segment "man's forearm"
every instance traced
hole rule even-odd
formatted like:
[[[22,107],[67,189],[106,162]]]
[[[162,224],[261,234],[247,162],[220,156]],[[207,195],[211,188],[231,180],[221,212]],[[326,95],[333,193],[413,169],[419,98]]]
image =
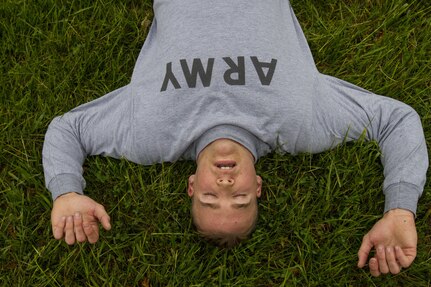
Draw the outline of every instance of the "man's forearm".
[[[57,117],[51,123],[46,134],[43,149],[43,163],[46,186],[51,193],[54,200],[59,196],[65,193],[72,192],[83,193],[85,186],[85,181],[82,175],[82,165],[86,156],[85,152],[82,148],[76,133],[70,125],[61,117]]]

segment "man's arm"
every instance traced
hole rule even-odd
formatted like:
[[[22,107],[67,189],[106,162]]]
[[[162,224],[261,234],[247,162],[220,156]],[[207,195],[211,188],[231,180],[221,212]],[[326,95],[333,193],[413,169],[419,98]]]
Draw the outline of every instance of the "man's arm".
[[[80,106],[61,116],[55,118],[51,123],[46,133],[43,148],[43,163],[46,187],[51,191],[54,200],[60,195],[69,192],[83,193],[85,186],[82,167],[85,158],[89,155],[104,155],[119,158],[129,154],[131,134],[131,118],[130,87],[126,86],[86,104]]]
[[[379,145],[382,155],[381,159],[384,169],[384,177],[383,189],[385,196],[385,212],[397,208],[409,210],[415,214],[418,200],[422,193],[426,178],[426,173],[428,166],[428,157],[423,130],[419,116],[411,107],[401,102],[387,97],[379,96],[346,82],[330,76],[320,75],[313,100],[312,138],[307,151],[318,152],[332,148],[341,143],[358,139],[365,134],[367,139],[376,141]]]
[[[411,263],[416,255],[416,232],[414,220],[418,200],[422,193],[425,182],[428,165],[428,156],[422,127],[420,119],[416,112],[409,106],[393,99],[376,95],[344,81],[325,75],[320,75],[313,100],[312,130],[313,138],[310,143],[309,151],[314,152],[323,151],[343,142],[358,139],[365,133],[367,139],[377,141],[381,150],[385,179],[383,185],[383,189],[385,196],[385,215],[364,238],[359,254],[358,266],[363,267],[371,248],[377,249],[377,255],[369,261],[370,270],[373,275],[390,272],[397,273],[397,268],[394,262],[400,267],[406,267]]]
[[[104,209],[97,203],[83,194],[85,183],[82,166],[86,157],[90,155],[104,155],[117,158],[130,155],[131,135],[131,106],[130,87],[126,86],[96,100],[78,107],[62,116],[55,118],[51,123],[46,134],[43,149],[43,163],[46,186],[52,194],[54,204],[51,216],[54,235],[57,239],[65,238],[67,243],[72,244],[76,241],[88,240],[93,243],[98,236],[98,229],[96,237],[93,229],[97,226],[97,222],[101,221],[104,228],[109,228],[109,217]]]

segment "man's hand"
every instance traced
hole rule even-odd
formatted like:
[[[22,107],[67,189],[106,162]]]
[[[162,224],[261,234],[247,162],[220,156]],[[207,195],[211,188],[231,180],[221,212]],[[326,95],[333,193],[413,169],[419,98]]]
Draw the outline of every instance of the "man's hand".
[[[364,237],[360,248],[358,254],[359,259],[358,266],[360,268],[364,267],[371,249],[374,247],[376,251],[375,255],[369,261],[370,272],[373,276],[377,276],[388,273],[396,274],[400,272],[401,268],[405,268],[409,267],[416,257],[417,235],[413,213],[407,210],[399,209],[394,209],[387,212],[373,227]]]
[[[102,226],[107,230],[111,230],[110,218],[103,206],[87,196],[74,193],[68,193],[57,198],[54,202],[51,214],[51,219],[54,238],[59,240],[63,238],[67,244],[72,245],[76,242],[84,242],[88,240],[91,244],[97,242],[99,235],[99,228],[98,223],[101,222]]]

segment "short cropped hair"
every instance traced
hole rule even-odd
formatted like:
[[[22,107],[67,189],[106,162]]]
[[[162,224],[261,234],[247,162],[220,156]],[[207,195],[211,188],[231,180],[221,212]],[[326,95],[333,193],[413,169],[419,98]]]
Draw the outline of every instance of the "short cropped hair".
[[[233,247],[237,245],[249,237],[256,227],[258,218],[258,210],[257,199],[256,202],[256,211],[252,223],[248,229],[244,232],[238,233],[216,232],[209,232],[202,229],[197,222],[194,212],[194,201],[192,196],[192,204],[191,213],[193,222],[196,228],[199,235],[207,241],[219,247],[228,249]]]

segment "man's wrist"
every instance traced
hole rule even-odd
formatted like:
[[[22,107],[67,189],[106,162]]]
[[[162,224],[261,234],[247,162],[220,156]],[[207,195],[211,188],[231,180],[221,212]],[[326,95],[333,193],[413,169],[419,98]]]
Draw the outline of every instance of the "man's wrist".
[[[400,208],[396,208],[388,211],[384,214],[384,217],[389,216],[402,216],[411,217],[414,221],[415,216],[413,212],[409,210]]]
[[[58,196],[54,201],[58,199],[59,198],[64,198],[76,195],[79,195],[79,193],[75,192],[66,192],[68,193],[64,193]]]

